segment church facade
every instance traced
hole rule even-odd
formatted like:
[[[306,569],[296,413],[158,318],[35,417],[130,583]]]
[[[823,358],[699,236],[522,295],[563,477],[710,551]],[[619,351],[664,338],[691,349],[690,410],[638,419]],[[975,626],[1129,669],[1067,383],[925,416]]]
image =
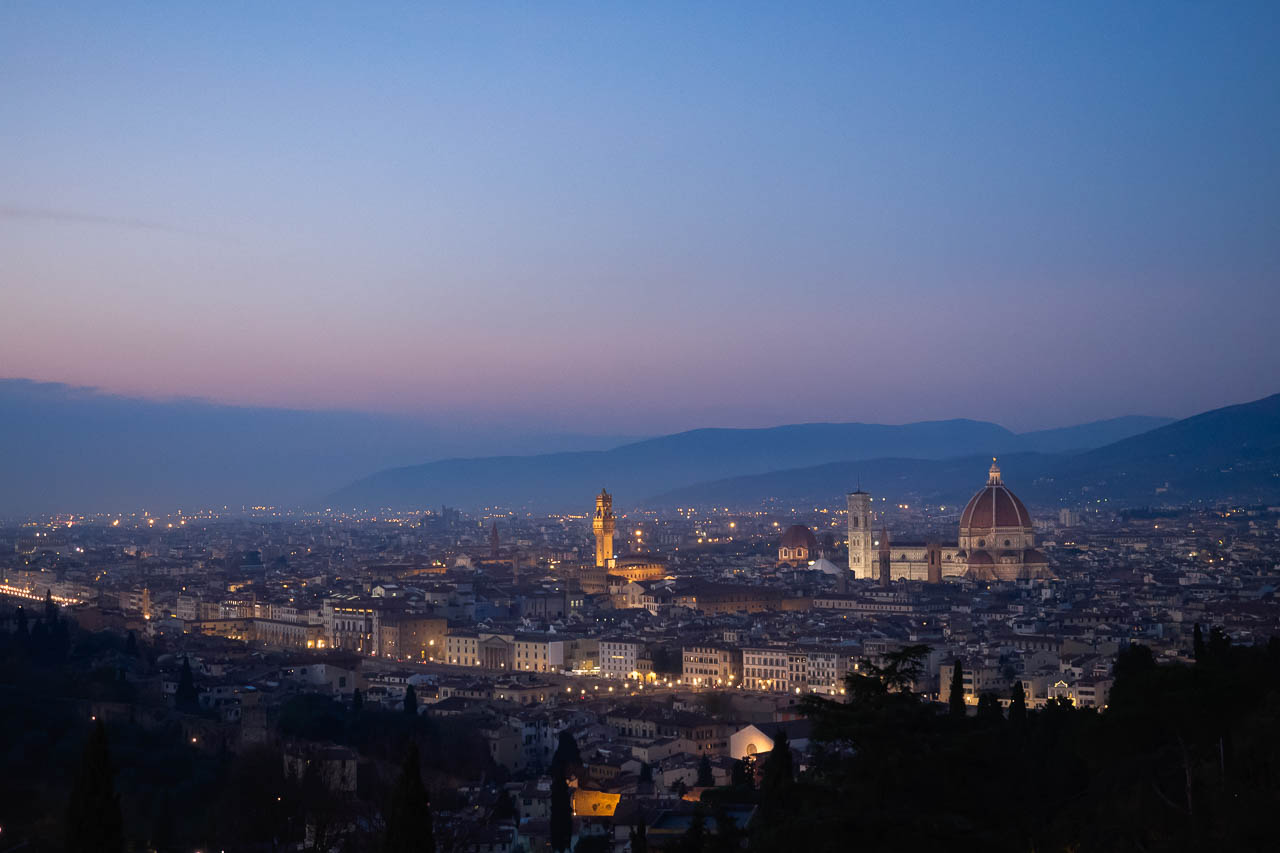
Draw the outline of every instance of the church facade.
[[[1054,577],[1044,554],[1035,548],[1033,521],[1025,506],[1004,484],[997,462],[993,458],[986,485],[970,499],[961,515],[958,541],[954,546],[933,542],[889,541],[890,579],[936,582],[948,577],[987,581],[1011,581],[1021,579]],[[876,580],[880,577],[877,555],[882,538],[875,534],[870,495],[860,490],[847,496],[848,517],[849,569],[857,579]]]

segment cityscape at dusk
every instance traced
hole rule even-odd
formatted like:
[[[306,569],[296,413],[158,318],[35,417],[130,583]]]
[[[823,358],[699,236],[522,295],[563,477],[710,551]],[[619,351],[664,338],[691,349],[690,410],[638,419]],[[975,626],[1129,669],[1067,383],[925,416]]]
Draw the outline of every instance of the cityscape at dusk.
[[[0,3],[0,283],[0,853],[833,853],[851,850],[1134,851],[1274,850],[1280,759],[1280,6],[1273,3],[341,3],[66,3]]]

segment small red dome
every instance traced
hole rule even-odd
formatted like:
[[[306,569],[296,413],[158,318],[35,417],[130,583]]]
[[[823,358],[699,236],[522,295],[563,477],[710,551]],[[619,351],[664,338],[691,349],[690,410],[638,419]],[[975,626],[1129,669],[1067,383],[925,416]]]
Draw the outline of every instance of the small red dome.
[[[978,565],[989,566],[994,564],[993,558],[987,551],[975,550],[969,556],[967,562],[970,566]]]
[[[817,542],[814,535],[806,525],[793,525],[784,531],[780,547],[787,548],[806,548],[811,552],[817,550]]]

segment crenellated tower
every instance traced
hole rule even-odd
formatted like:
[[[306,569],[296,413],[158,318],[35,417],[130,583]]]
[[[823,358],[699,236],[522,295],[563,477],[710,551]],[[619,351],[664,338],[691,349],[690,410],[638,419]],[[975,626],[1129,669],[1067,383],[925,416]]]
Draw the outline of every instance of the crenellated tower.
[[[603,489],[596,499],[596,507],[592,525],[596,541],[596,567],[601,568],[607,568],[614,555],[613,548],[613,541],[616,524],[616,520],[612,509],[612,497]]]

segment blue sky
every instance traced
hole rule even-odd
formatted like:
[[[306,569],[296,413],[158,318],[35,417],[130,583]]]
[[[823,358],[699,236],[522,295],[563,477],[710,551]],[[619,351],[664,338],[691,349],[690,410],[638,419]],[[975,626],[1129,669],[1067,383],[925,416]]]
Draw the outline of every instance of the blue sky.
[[[9,2],[0,7],[0,252],[6,309],[0,313],[0,374],[158,397],[181,395],[242,404],[404,413],[435,422],[639,434],[709,425],[752,426],[807,420],[903,421],[967,415],[1025,430],[1136,412],[1178,416],[1279,391],[1280,251],[1280,7],[1274,3],[477,4],[301,3],[130,4]]]

